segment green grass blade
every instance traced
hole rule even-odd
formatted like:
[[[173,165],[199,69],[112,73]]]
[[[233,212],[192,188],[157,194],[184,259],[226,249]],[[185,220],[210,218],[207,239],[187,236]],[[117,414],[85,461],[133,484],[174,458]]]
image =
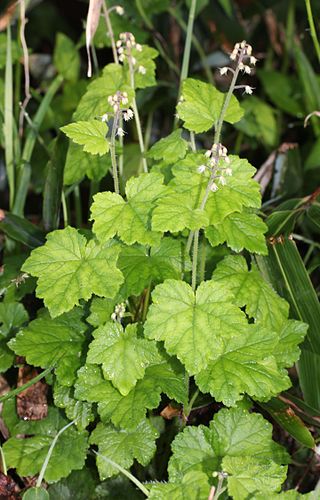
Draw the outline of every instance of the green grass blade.
[[[15,171],[13,149],[13,84],[12,61],[12,55],[11,34],[10,21],[7,28],[6,66],[5,69],[5,81],[4,104],[4,128],[5,150],[5,156],[7,175],[9,187],[10,205],[10,209],[13,206],[15,194]]]
[[[320,409],[320,335],[319,327],[320,323],[320,306],[318,298],[294,241],[288,237],[283,236],[276,239],[274,243],[270,246],[269,257],[256,257],[259,268],[264,275],[283,297],[287,299],[291,307],[291,316],[304,322],[309,324],[306,340],[302,346],[302,353],[298,365],[300,383],[306,402],[318,410]]]
[[[0,214],[0,229],[11,239],[19,242],[31,248],[35,248],[44,244],[45,242],[45,236],[43,232],[36,226],[26,219],[20,217],[9,212],[3,214],[5,215]]]
[[[68,142],[63,135],[59,135],[55,143],[51,160],[48,163],[48,171],[45,184],[43,198],[43,221],[45,229],[48,232],[58,228],[61,203],[61,197],[63,185],[63,174],[68,144]]]
[[[18,180],[17,194],[14,206],[12,212],[22,217],[29,186],[31,171],[30,161],[37,138],[41,124],[47,112],[53,98],[61,85],[63,78],[60,74],[51,83],[47,92],[43,99],[33,120],[33,124],[29,128],[22,154],[22,160],[21,169]]]

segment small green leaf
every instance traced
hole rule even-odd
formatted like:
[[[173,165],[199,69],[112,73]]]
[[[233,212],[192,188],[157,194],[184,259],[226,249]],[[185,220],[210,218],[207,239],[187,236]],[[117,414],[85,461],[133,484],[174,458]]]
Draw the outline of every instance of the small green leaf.
[[[151,148],[148,153],[148,157],[152,158],[155,160],[163,160],[169,163],[173,163],[184,157],[188,148],[188,143],[181,137],[182,131],[181,129],[177,129],[168,136],[155,143]]]
[[[176,401],[186,404],[188,391],[183,367],[176,360],[172,359],[170,361],[151,366],[147,368],[143,379],[138,381],[134,388],[131,390],[127,396],[122,396],[117,389],[112,386],[111,382],[105,380],[102,375],[100,368],[93,365],[86,365],[78,371],[78,379],[75,386],[75,395],[77,399],[93,402],[98,402],[98,411],[103,422],[111,422],[116,426],[127,429],[133,429],[145,416],[146,410],[155,408],[159,405],[160,399],[160,394],[163,392]]]
[[[100,422],[90,437],[90,443],[99,445],[99,452],[102,456],[97,456],[97,463],[99,474],[101,480],[110,477],[119,473],[120,471],[103,459],[103,456],[110,459],[122,467],[126,469],[130,468],[135,458],[141,465],[146,466],[150,461],[156,450],[155,441],[158,437],[158,433],[149,422],[144,420],[130,431],[121,429],[120,431],[111,425],[104,425]]]
[[[134,80],[135,88],[141,89],[156,85],[155,74],[156,66],[154,60],[158,55],[158,51],[152,47],[146,45],[142,45],[142,50],[138,51],[136,48],[132,48],[132,56],[135,58],[136,62],[134,66],[135,73],[134,76]],[[126,60],[124,66],[128,72],[129,68],[127,61]]]
[[[25,500],[50,500],[50,497],[48,492],[44,488],[34,487],[33,488],[29,488],[23,495],[22,499]]]
[[[184,248],[181,242],[172,238],[163,238],[159,247],[154,247],[148,252],[146,248],[137,246],[131,247],[124,247],[121,251],[118,262],[118,266],[125,278],[124,283],[121,288],[121,293],[125,298],[134,295],[138,295],[147,287],[151,284],[159,283],[169,278],[179,279],[184,270],[190,270],[190,262],[184,259]]]
[[[87,92],[83,95],[73,116],[73,119],[77,121],[82,120],[90,120],[97,117],[101,117],[106,113],[113,113],[113,109],[107,100],[107,96],[113,96],[118,91],[127,92],[130,105],[134,93],[131,87],[127,82],[127,79],[122,66],[113,63],[108,65],[103,69],[102,76],[91,82],[87,88]]]
[[[141,338],[137,338],[137,324],[129,324],[124,331],[123,327],[117,322],[108,322],[93,332],[94,339],[89,346],[87,361],[90,364],[102,364],[102,368],[104,376],[107,380],[110,380],[123,396],[126,396],[136,384],[138,380],[143,378],[145,373],[145,368],[150,364],[155,362],[159,357],[155,343]]]
[[[28,321],[28,314],[23,305],[24,304],[14,302],[10,303],[4,302],[0,302],[0,334],[1,338],[7,338],[11,334],[19,327],[24,323]]]
[[[76,371],[81,365],[80,355],[85,338],[84,333],[86,329],[86,325],[81,321],[82,313],[81,309],[75,309],[72,311],[62,315],[54,320],[50,318],[49,314],[46,312],[36,319],[30,322],[28,326],[20,331],[15,338],[10,341],[8,345],[18,355],[25,356],[28,363],[35,366],[39,366],[45,368],[52,366],[58,361],[56,368],[56,373],[57,377],[62,384],[70,386],[74,381]]]
[[[234,405],[245,393],[256,398],[266,400],[291,386],[291,382],[287,374],[278,368],[275,357],[271,355],[278,343],[278,335],[255,325],[248,325],[248,331],[240,335],[225,339],[222,353],[217,353],[206,368],[196,375],[196,382],[202,392],[210,392],[217,401],[221,401],[228,406]]]
[[[151,486],[150,494],[148,498],[152,500],[158,500],[167,498],[171,500],[183,500],[187,499],[200,500],[207,500],[209,497],[211,487],[209,483],[207,475],[198,471],[192,471],[183,476],[182,480],[176,483],[159,483]]]
[[[46,457],[54,436],[39,434],[34,436],[25,438],[17,437],[10,437],[3,446],[6,461],[8,468],[16,468],[18,474],[22,476],[35,475],[39,473]],[[44,477],[45,481],[58,481],[60,478],[68,476],[73,469],[82,469],[85,461],[87,449],[87,433],[77,431],[73,428],[69,428],[63,433],[59,437],[51,455]]]
[[[98,245],[94,240],[89,241],[71,226],[64,229],[54,231],[47,236],[47,241],[45,245],[34,250],[24,264],[22,270],[38,277],[37,296],[44,299],[45,304],[48,308],[53,318],[73,308],[74,305],[78,305],[80,299],[88,300],[92,294],[111,298],[115,296],[123,279],[121,272],[116,267],[116,263],[120,249],[119,247]]]
[[[262,459],[258,460],[254,457],[232,457],[228,456],[223,459],[222,463],[223,471],[228,474],[228,491],[234,500],[245,500],[257,492],[276,492],[280,490],[282,484],[286,478],[287,467],[275,463],[271,460]]]
[[[106,123],[98,120],[92,120],[88,121],[79,121],[60,128],[73,142],[84,146],[83,150],[94,155],[98,154],[101,156],[105,154],[109,151],[109,143],[106,137],[108,131],[108,127]]]
[[[191,197],[186,193],[177,193],[167,188],[167,194],[160,198],[154,211],[152,217],[152,226],[153,230],[158,231],[167,232],[165,231],[176,232],[181,231],[187,228],[191,230],[195,230],[208,225],[209,221],[208,215],[202,210],[194,207],[194,203]]]
[[[234,251],[239,252],[243,250],[244,248],[253,253],[264,254],[265,256],[268,252],[264,234],[267,232],[267,227],[260,217],[252,213],[244,212],[240,213],[234,212],[225,218],[221,223],[206,229],[206,235],[212,246],[217,246],[225,242]]]
[[[178,104],[177,109],[179,116],[184,122],[184,127],[197,133],[204,132],[212,128],[217,122],[226,96],[210,84],[189,78],[183,82],[182,93],[183,100]],[[244,114],[235,96],[232,95],[229,106],[225,115],[224,120],[230,123],[234,123],[239,121]]]
[[[152,173],[145,173],[136,178],[132,178],[127,182],[126,189],[127,202],[121,196],[115,193],[107,192],[99,193],[94,196],[94,202],[91,207],[91,218],[95,221],[93,225],[93,230],[100,241],[104,242],[111,238],[117,234],[126,244],[131,245],[136,242],[149,245],[154,245],[160,242],[161,233],[157,232],[151,230],[151,212],[154,207],[155,201],[163,192],[165,188],[162,183],[163,178],[160,174]]]
[[[54,401],[55,405],[59,408],[64,408],[68,419],[72,421],[76,420],[75,424],[79,430],[85,430],[88,424],[94,420],[94,415],[92,409],[92,405],[88,403],[82,401],[76,400],[73,396],[73,389],[64,385],[60,385],[57,381],[54,385]]]
[[[82,180],[85,175],[90,179],[99,180],[105,176],[111,166],[111,163],[108,156],[92,155],[83,151],[83,148],[73,142],[70,142],[66,158],[66,161],[64,169],[64,184],[69,185]]]
[[[53,58],[54,64],[58,71],[65,79],[74,82],[76,82],[79,77],[80,67],[80,56],[78,51],[75,45],[69,37],[62,33],[57,33],[54,53]]]
[[[180,482],[186,473],[196,471],[204,472],[211,478],[214,471],[223,471],[223,460],[227,457],[236,457],[240,462],[249,459],[255,460],[255,462],[265,466],[260,468],[260,480],[264,475],[264,471],[267,473],[271,464],[277,465],[283,463],[287,464],[290,458],[284,449],[272,440],[272,425],[260,415],[255,413],[249,413],[245,410],[236,408],[232,409],[222,409],[215,415],[208,428],[201,425],[197,427],[186,427],[183,432],[179,433],[171,445],[173,453],[169,463],[169,476],[170,482]],[[256,473],[252,472],[252,479]]]

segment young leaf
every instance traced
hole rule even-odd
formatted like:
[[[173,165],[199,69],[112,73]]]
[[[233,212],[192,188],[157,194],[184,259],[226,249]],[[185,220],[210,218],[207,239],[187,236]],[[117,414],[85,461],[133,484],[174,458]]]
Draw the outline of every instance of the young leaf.
[[[134,77],[135,88],[144,88],[156,85],[155,74],[156,66],[154,60],[158,55],[158,51],[152,47],[146,45],[142,45],[142,50],[138,51],[136,48],[132,48],[132,55],[136,61],[134,68],[135,72]],[[126,62],[125,67],[128,72],[128,65]]]
[[[179,116],[184,122],[184,127],[197,133],[204,132],[212,128],[218,119],[226,96],[210,84],[189,78],[183,82],[182,91],[182,101],[178,104],[177,109]],[[232,95],[229,106],[225,115],[224,120],[230,123],[234,123],[239,121],[244,114],[235,96]]]
[[[229,256],[222,260],[218,265],[213,275],[215,281],[227,284],[231,288],[234,295],[234,302],[240,307],[246,306],[246,311],[249,316],[254,318],[262,324],[278,331],[282,328],[288,316],[289,310],[289,304],[275,292],[269,283],[264,280],[258,270],[254,265],[249,272],[245,259],[241,256]]]
[[[169,498],[172,500],[182,500],[186,499],[207,500],[209,497],[211,487],[209,483],[207,475],[199,471],[195,470],[186,474],[181,481],[174,483],[159,483],[151,486],[150,494],[148,498],[152,500],[158,500],[161,498]]]
[[[106,137],[108,131],[108,127],[106,123],[98,120],[92,120],[88,121],[79,121],[60,128],[73,142],[84,146],[83,150],[94,155],[98,154],[101,156],[105,154],[109,151],[109,143]]]
[[[73,116],[73,119],[77,121],[82,120],[90,120],[99,117],[108,112],[112,113],[113,111],[112,106],[107,102],[107,97],[113,95],[118,91],[127,92],[130,103],[134,94],[130,86],[127,82],[125,74],[122,66],[113,63],[108,65],[103,69],[102,76],[98,78],[88,85],[87,92],[83,95]]]
[[[228,491],[234,500],[245,500],[257,492],[276,492],[280,490],[281,484],[285,481],[286,477],[287,468],[276,463],[271,460],[260,459],[249,457],[234,457],[228,456],[223,459],[222,464],[223,471],[228,474]]]
[[[121,429],[119,430],[111,425],[104,425],[100,422],[90,437],[90,443],[99,445],[99,453],[101,456],[97,455],[97,463],[100,479],[103,480],[119,473],[119,470],[103,459],[103,456],[112,460],[122,467],[126,469],[130,468],[135,458],[141,465],[146,466],[150,461],[156,450],[155,441],[159,434],[153,426],[148,421],[144,420],[130,431]]]
[[[7,338],[13,331],[19,327],[24,323],[28,321],[28,314],[23,305],[24,304],[14,302],[10,303],[4,302],[0,302],[0,337]]]
[[[225,340],[222,353],[217,353],[214,358],[206,368],[196,375],[196,382],[202,392],[210,392],[217,401],[222,401],[226,406],[231,406],[243,397],[243,393],[265,400],[290,387],[291,383],[286,373],[278,367],[275,357],[271,355],[278,343],[278,334],[268,331],[254,325],[248,325],[248,332]]]
[[[152,283],[156,283],[161,282],[168,278],[179,279],[183,271],[190,268],[190,261],[184,262],[184,249],[181,242],[172,238],[163,238],[159,247],[152,247],[149,253],[144,247],[133,246],[135,247],[123,247],[120,253],[118,262],[118,266],[124,276],[124,282],[121,288],[121,293],[125,298],[134,295],[138,295],[147,287]]]
[[[262,482],[264,476],[268,477],[271,469],[277,478],[273,484],[274,491],[279,489],[284,478],[284,468],[279,464],[288,462],[289,458],[284,449],[272,441],[272,426],[261,415],[247,412],[241,409],[236,408],[232,409],[222,409],[215,415],[208,428],[201,425],[197,427],[186,427],[182,433],[178,434],[172,445],[173,454],[169,463],[169,477],[171,482],[180,482],[186,473],[193,471],[202,471],[212,478],[212,472],[224,470],[224,459],[227,466],[232,470],[231,461],[227,461],[227,457],[238,461],[239,465],[247,460],[253,460],[261,465],[259,478]],[[252,468],[251,481],[255,478],[256,471]],[[259,485],[256,493],[260,492]]]
[[[84,466],[87,449],[87,433],[77,431],[73,428],[69,428],[60,436],[54,448],[47,467],[44,477],[45,481],[58,481],[60,478],[68,476],[72,470],[80,470]],[[3,446],[8,468],[16,468],[17,472],[22,476],[35,475],[39,473],[49,450],[54,435],[39,434],[34,436],[26,438],[10,437]]]
[[[185,365],[190,374],[194,374],[207,367],[210,360],[217,356],[223,349],[222,337],[236,336],[245,331],[248,326],[244,315],[239,309],[231,304],[232,294],[225,285],[221,287],[216,283],[210,281],[202,283],[197,289],[196,296],[192,291],[191,286],[184,282],[170,279],[156,287],[152,295],[153,303],[150,308],[145,326],[145,333],[147,337],[159,340],[164,340],[166,349],[169,353],[177,356]]]
[[[251,252],[266,255],[268,252],[264,234],[266,233],[268,228],[261,219],[256,214],[251,213],[245,212],[239,213],[235,212],[226,217],[221,223],[214,226],[211,226],[206,229],[206,235],[212,246],[217,246],[225,242],[234,251],[239,252],[243,250],[244,248]]]
[[[136,178],[132,178],[127,182],[126,189],[127,202],[125,202],[121,196],[115,193],[108,192],[100,193],[94,196],[94,202],[91,207],[91,218],[95,221],[93,225],[93,230],[101,242],[106,241],[117,234],[126,244],[131,245],[136,242],[148,245],[154,245],[159,243],[161,234],[151,230],[150,216],[156,200],[163,192],[165,188],[162,183],[162,175],[153,173],[145,173]]]
[[[98,411],[103,422],[111,422],[116,426],[127,429],[134,429],[145,416],[147,409],[152,409],[157,407],[160,401],[160,395],[163,391],[171,398],[186,405],[188,390],[184,370],[180,363],[173,359],[170,361],[151,366],[146,369],[144,378],[137,383],[127,396],[122,396],[117,389],[114,388],[111,383],[103,378],[100,368],[93,365],[86,365],[78,371],[78,379],[75,386],[75,395],[78,399],[93,402],[98,402]]]
[[[195,230],[208,225],[209,221],[207,214],[202,210],[195,207],[192,198],[186,193],[177,193],[172,190],[167,189],[166,195],[161,198],[157,204],[152,216],[152,230],[166,232],[166,231],[175,232],[181,231],[187,228],[191,230]]]
[[[88,424],[94,420],[94,415],[92,409],[92,405],[88,403],[82,401],[76,400],[73,396],[73,389],[64,385],[60,385],[57,381],[54,385],[54,401],[55,405],[59,408],[64,408],[67,416],[69,420],[76,420],[75,424],[79,430],[85,430]]]
[[[128,325],[124,331],[123,327],[118,322],[108,322],[93,332],[94,339],[89,346],[87,361],[90,364],[102,364],[102,368],[104,376],[108,381],[109,379],[124,397],[133,389],[138,380],[143,378],[145,373],[145,368],[150,364],[156,362],[159,357],[155,343],[141,338],[137,338],[137,325],[133,324]]]
[[[116,246],[108,246],[99,245],[93,240],[87,242],[86,238],[79,234],[77,230],[71,227],[66,227],[65,229],[54,231],[47,236],[47,241],[45,245],[34,250],[24,264],[22,270],[38,277],[37,296],[43,299],[53,318],[73,308],[74,305],[78,305],[80,299],[88,300],[93,293],[99,296],[112,298],[116,294],[123,279],[121,272],[115,267],[120,248]]]
[[[168,136],[155,143],[151,148],[148,153],[148,157],[149,157],[155,160],[163,160],[168,163],[174,163],[185,156],[186,152],[188,148],[188,142],[181,137],[182,129],[177,129]]]
[[[56,368],[56,374],[59,382],[70,387],[74,381],[76,371],[81,365],[81,361],[79,357],[85,338],[84,333],[87,327],[81,320],[83,313],[81,309],[74,309],[74,310],[55,319],[51,319],[47,312],[30,322],[28,326],[20,331],[15,338],[9,342],[9,347],[17,354],[26,357],[27,362],[35,366],[39,366],[45,368],[52,366],[58,361]]]
[[[69,185],[82,180],[85,175],[90,179],[99,180],[105,176],[111,166],[111,162],[109,160],[109,156],[100,157],[100,155],[92,155],[83,151],[83,148],[73,142],[70,142],[66,158],[66,162],[64,168],[64,185]]]

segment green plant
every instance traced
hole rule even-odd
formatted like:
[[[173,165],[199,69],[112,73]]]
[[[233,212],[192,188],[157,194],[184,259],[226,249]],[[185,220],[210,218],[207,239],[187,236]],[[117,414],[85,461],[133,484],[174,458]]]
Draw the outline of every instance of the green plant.
[[[17,196],[13,190],[11,206],[20,208],[3,216],[2,227],[8,235],[34,249],[23,263],[13,263],[13,271],[21,266],[24,283],[14,290],[9,269],[4,270],[1,283],[3,299],[0,310],[2,340],[1,367],[3,372],[12,365],[14,355],[23,356],[29,364],[46,370],[35,379],[45,376],[52,388],[53,400],[47,418],[32,423],[14,418],[12,398],[5,396],[3,417],[11,435],[2,448],[6,464],[22,476],[40,474],[34,496],[46,493],[39,491],[43,479],[52,484],[82,469],[92,448],[101,481],[124,473],[148,498],[235,498],[299,498],[295,491],[281,492],[291,455],[272,438],[272,425],[257,409],[269,412],[305,448],[315,449],[315,440],[301,419],[275,398],[292,385],[287,370],[299,359],[301,342],[310,340],[307,323],[289,318],[289,305],[262,276],[257,265],[268,252],[265,235],[268,229],[262,218],[260,186],[253,178],[256,169],[245,159],[229,154],[222,137],[227,123],[233,125],[245,114],[235,94],[239,90],[252,95],[253,88],[240,80],[246,74],[250,75],[256,62],[248,42],[237,43],[230,55],[233,65],[220,68],[221,76],[232,74],[227,93],[222,93],[211,84],[187,76],[196,1],[191,4],[176,120],[183,124],[147,148],[138,108],[139,90],[155,87],[156,49],[137,42],[132,32],[120,32],[119,40],[110,39],[115,59],[86,88],[69,124],[61,123],[61,131],[71,140],[66,151],[63,137],[59,136],[50,152],[46,183],[46,239],[21,217],[27,192]],[[75,47],[62,37],[57,39],[56,64],[59,73],[38,110],[37,128],[58,86],[76,81],[79,70]],[[86,174],[91,180],[90,228],[71,227],[70,194],[74,199],[79,227],[83,218],[78,184]],[[133,118],[138,143],[135,176],[126,171],[126,134]],[[158,440],[171,450],[166,483],[153,462]],[[36,295],[45,305],[30,322],[24,306],[17,301],[35,288]],[[99,180],[112,173],[113,189],[99,192]],[[26,162],[30,160],[36,137],[32,128],[27,149]],[[64,228],[59,230],[59,208],[62,195]],[[58,54],[69,45],[67,62]],[[64,162],[64,174],[52,174]],[[201,422],[201,410],[208,408],[205,422]],[[203,147],[203,133],[210,147]],[[110,27],[111,8],[106,19]],[[26,389],[25,385],[10,395]]]

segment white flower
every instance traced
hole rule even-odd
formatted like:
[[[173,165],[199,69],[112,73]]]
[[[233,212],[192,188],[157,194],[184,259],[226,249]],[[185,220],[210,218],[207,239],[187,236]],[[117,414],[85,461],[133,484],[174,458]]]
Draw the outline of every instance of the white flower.
[[[129,108],[128,110],[123,113],[123,117],[125,121],[128,121],[133,118],[134,115],[133,111]]]
[[[136,63],[137,62],[135,57],[132,56],[131,59],[133,67]]]
[[[244,87],[244,91],[246,94],[250,94],[250,95],[252,94],[254,89],[253,88],[253,87],[247,85]]]
[[[228,67],[221,67],[223,68],[219,68],[220,74],[220,75],[224,75],[227,74],[227,73],[229,69]]]
[[[246,65],[244,65],[244,72],[248,74],[251,74],[251,70],[250,66]]]
[[[144,66],[140,65],[138,69],[138,72],[143,75],[147,74],[146,73],[146,68]]]
[[[123,137],[125,134],[125,130],[124,132],[123,128],[119,127],[117,130],[116,135],[120,137]]]
[[[120,62],[124,62],[125,58],[125,55],[124,54],[120,54],[119,56],[119,60]]]
[[[232,168],[229,167],[225,169],[225,175],[230,176],[232,176]]]
[[[113,105],[114,101],[114,97],[112,96],[108,96],[108,98],[107,99],[109,104]]]
[[[253,56],[251,56],[250,58],[250,62],[254,67],[257,61],[257,59]]]
[[[120,40],[119,39],[116,43],[116,47],[119,48],[122,46],[122,41]]]
[[[214,182],[213,182],[210,187],[210,190],[213,192],[215,192],[219,189],[216,183]]]
[[[142,50],[142,45],[140,44],[136,44],[136,46],[135,47],[138,52],[141,52]]]
[[[111,315],[111,319],[114,321],[116,321],[117,317],[116,313],[112,313]]]
[[[222,176],[220,176],[219,181],[219,182],[222,186],[226,185],[226,181],[224,177]]]
[[[210,158],[210,157],[212,153],[212,151],[211,150],[207,150],[205,153],[205,157]]]
[[[108,114],[106,113],[102,115],[101,120],[103,122],[108,122]]]
[[[119,109],[119,104],[115,104],[113,107],[114,112],[115,112],[116,114]]]
[[[204,173],[206,169],[206,165],[200,165],[197,169],[200,174]]]
[[[124,14],[124,8],[121,6],[116,6],[115,9],[117,14],[121,16]]]
[[[230,55],[230,59],[233,60],[235,60],[237,56],[237,52],[232,52]]]

